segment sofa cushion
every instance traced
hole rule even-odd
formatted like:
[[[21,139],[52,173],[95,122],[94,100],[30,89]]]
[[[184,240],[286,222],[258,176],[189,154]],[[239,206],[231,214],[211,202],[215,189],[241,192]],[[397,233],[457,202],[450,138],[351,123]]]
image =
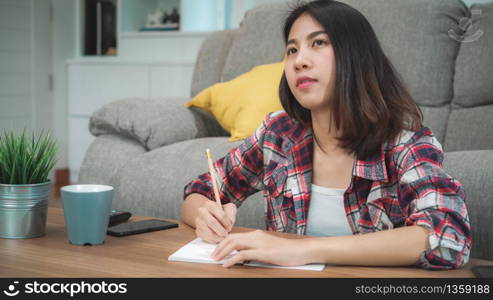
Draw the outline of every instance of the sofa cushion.
[[[445,139],[445,147],[446,151],[472,150],[493,149],[493,105],[489,105],[485,106],[481,106],[468,108],[457,108],[452,110],[449,119]]]
[[[453,90],[453,76],[456,56],[459,44],[447,34],[448,30],[457,27],[457,20],[466,15],[467,7],[459,0],[413,0],[396,0],[392,1],[384,0],[342,0],[364,14],[372,25],[375,30],[385,52],[403,78],[411,93],[420,105],[435,106],[440,106],[451,101]],[[281,60],[283,56],[284,44],[282,37],[282,27],[285,18],[288,14],[290,4],[281,3],[260,6],[247,12],[239,29],[239,35],[234,40],[227,58],[222,75],[222,80],[229,80],[247,71],[256,65],[275,62]]]
[[[190,101],[184,104],[188,107],[194,106],[203,109],[212,114],[225,130],[231,134],[230,141],[234,141],[244,139],[252,134],[260,125],[267,114],[282,109],[278,93],[280,80],[284,69],[284,62],[258,66],[230,81],[215,84],[200,93]]]
[[[354,7],[366,16],[373,27],[385,52],[399,73],[415,99],[420,105],[433,106],[440,106],[451,101],[453,90],[453,76],[455,64],[455,59],[458,49],[458,43],[447,35],[448,30],[457,27],[457,20],[466,14],[468,8],[459,0],[436,0],[432,1],[426,0],[397,0],[393,1],[383,0],[342,0],[346,3]]]
[[[471,5],[471,22],[466,32],[462,34],[463,41],[461,42],[456,65],[454,89],[454,104],[464,107],[469,107],[487,104],[493,104],[493,86],[492,82],[493,64],[493,57],[492,53],[493,49],[493,3],[481,5],[477,4]]]
[[[282,37],[282,27],[284,19],[287,15],[288,7],[286,3],[269,4],[261,5],[246,12],[238,30],[238,33],[233,41],[222,72],[221,81],[228,81],[250,70],[257,65],[273,63],[281,61],[284,56],[284,43]]]
[[[443,165],[444,169],[448,174],[457,179],[463,184],[467,197],[466,201],[471,227],[473,244],[471,250],[471,257],[490,260],[493,260],[493,231],[490,229],[493,228],[493,202],[491,196],[493,189],[493,182],[491,179],[493,176],[493,150],[484,150],[480,151],[468,151],[446,152]]]
[[[206,88],[216,83],[221,81],[221,76],[224,65],[234,37],[238,30],[234,29],[235,30],[227,30],[215,32],[208,36],[204,41],[200,48],[194,69],[191,88],[191,96],[193,97]],[[218,45],[222,45],[219,48]]]
[[[142,145],[137,141],[120,135],[105,134],[97,137],[90,146],[85,156],[79,172],[78,181],[79,184],[104,184],[113,186],[112,178],[120,169],[124,165],[130,160],[147,152]]]
[[[424,125],[432,130],[434,135],[443,146],[445,142],[445,137],[446,127],[450,112],[450,105],[446,105],[439,107],[428,107],[422,106],[420,107],[423,113]],[[446,151],[448,149],[443,149]]]

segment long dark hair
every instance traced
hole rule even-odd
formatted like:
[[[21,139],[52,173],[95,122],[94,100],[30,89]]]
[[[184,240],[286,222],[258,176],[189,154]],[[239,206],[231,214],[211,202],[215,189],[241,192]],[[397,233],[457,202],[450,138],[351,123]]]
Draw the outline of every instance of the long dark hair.
[[[338,139],[341,147],[350,153],[354,153],[361,159],[375,155],[380,149],[383,142],[395,139],[402,130],[416,131],[422,128],[422,112],[406,88],[389,60],[384,53],[376,35],[367,19],[357,10],[346,4],[330,0],[320,0],[311,2],[299,2],[286,19],[283,30],[284,40],[286,44],[293,23],[303,14],[307,14],[314,18],[324,29],[328,35],[334,51],[336,64],[336,76],[335,88],[331,102],[332,117],[337,130],[341,130],[342,134]],[[279,94],[282,106],[288,115],[306,124],[311,124],[311,115],[309,110],[301,106],[292,93],[288,85],[285,74],[283,74],[279,89]]]

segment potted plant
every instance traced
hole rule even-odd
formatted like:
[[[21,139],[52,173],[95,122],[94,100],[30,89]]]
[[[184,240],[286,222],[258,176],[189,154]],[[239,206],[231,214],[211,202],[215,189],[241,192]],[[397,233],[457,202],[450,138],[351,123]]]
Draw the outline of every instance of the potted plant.
[[[45,234],[48,204],[51,186],[51,182],[48,176],[55,164],[57,148],[54,140],[50,134],[42,132],[36,137],[34,132],[30,138],[24,130],[22,134],[16,135],[12,130],[4,131],[0,136],[0,238],[29,238],[41,236]]]

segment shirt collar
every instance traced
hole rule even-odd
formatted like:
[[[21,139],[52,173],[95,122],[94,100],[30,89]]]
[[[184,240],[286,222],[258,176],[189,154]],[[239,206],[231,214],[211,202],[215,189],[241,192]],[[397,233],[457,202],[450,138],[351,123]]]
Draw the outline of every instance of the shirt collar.
[[[374,181],[381,181],[388,182],[388,174],[386,166],[385,153],[385,142],[381,147],[379,152],[373,156],[366,159],[356,159],[353,169],[353,175],[359,177],[367,179]]]

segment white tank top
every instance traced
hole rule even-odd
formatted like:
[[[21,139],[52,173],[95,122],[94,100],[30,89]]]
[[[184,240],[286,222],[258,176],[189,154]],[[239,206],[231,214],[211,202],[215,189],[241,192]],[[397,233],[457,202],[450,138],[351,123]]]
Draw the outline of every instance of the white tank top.
[[[344,207],[343,196],[346,189],[336,189],[323,187],[312,184],[311,187],[311,197],[307,222],[307,235],[314,236],[335,236],[352,235],[352,232],[348,223]]]

